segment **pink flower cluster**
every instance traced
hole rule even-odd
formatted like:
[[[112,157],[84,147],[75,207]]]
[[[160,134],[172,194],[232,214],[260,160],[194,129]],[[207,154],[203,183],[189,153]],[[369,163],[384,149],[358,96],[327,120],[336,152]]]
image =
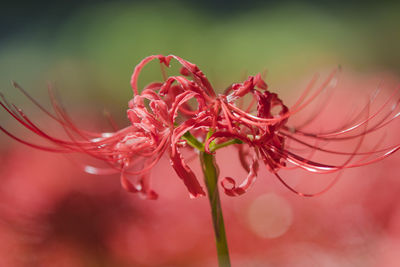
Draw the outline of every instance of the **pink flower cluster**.
[[[189,191],[191,198],[206,194],[195,174],[187,164],[180,150],[184,147],[199,150],[206,153],[214,153],[218,149],[228,145],[235,145],[238,149],[240,162],[248,174],[244,181],[238,186],[232,177],[226,177],[221,180],[221,185],[227,195],[234,196],[240,195],[247,191],[254,182],[259,169],[259,160],[263,161],[268,170],[293,192],[305,196],[313,195],[300,193],[291,187],[278,175],[278,171],[286,168],[290,164],[314,173],[331,173],[347,168],[365,165],[381,160],[398,150],[400,146],[378,147],[366,152],[360,151],[364,136],[382,128],[399,116],[398,107],[399,101],[397,91],[374,113],[369,113],[370,102],[350,123],[333,131],[320,133],[311,133],[304,131],[302,127],[292,127],[288,125],[289,118],[301,111],[308,105],[335,80],[336,71],[331,74],[322,85],[311,93],[314,86],[312,82],[292,107],[288,108],[276,94],[271,92],[260,74],[250,77],[242,83],[231,84],[222,94],[217,94],[211,84],[201,70],[195,65],[177,56],[154,55],[146,58],[136,66],[131,80],[134,96],[130,102],[127,115],[131,123],[128,127],[112,133],[92,133],[78,129],[60,105],[51,97],[55,115],[46,110],[16,84],[15,85],[42,110],[64,128],[70,140],[61,139],[49,135],[30,120],[22,110],[11,104],[3,97],[0,104],[12,117],[29,130],[52,143],[51,147],[33,144],[19,138],[0,126],[2,131],[16,140],[32,147],[48,151],[65,153],[78,152],[87,154],[107,163],[110,168],[96,168],[88,165],[85,171],[96,174],[121,173],[121,184],[128,192],[136,192],[149,199],[157,199],[157,194],[151,189],[150,180],[151,169],[163,155],[168,154],[172,166]],[[173,58],[182,65],[180,75],[165,77],[165,81],[150,83],[139,92],[138,79],[143,67],[154,59],[158,59],[161,65],[168,67]],[[327,164],[310,160],[300,155],[289,145],[288,141],[309,150],[344,156],[346,160],[341,164]],[[330,150],[317,145],[319,141],[339,141],[357,139],[355,148],[351,151]],[[308,141],[303,138],[314,139],[316,144]]]

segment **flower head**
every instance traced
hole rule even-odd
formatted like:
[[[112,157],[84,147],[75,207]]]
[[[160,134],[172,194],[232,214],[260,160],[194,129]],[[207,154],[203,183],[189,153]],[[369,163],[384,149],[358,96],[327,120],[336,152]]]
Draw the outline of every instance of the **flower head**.
[[[347,168],[369,164],[385,158],[399,149],[400,145],[360,152],[360,147],[365,136],[385,126],[399,116],[397,92],[390,97],[376,112],[371,114],[369,110],[372,99],[352,123],[334,131],[321,133],[311,133],[304,130],[304,126],[294,127],[289,125],[289,119],[302,110],[335,81],[337,73],[333,72],[320,87],[312,92],[314,79],[309,86],[292,107],[286,106],[276,93],[271,92],[260,74],[250,77],[242,83],[234,83],[221,94],[217,94],[203,72],[195,65],[174,55],[165,56],[155,55],[146,58],[136,66],[131,79],[133,97],[128,106],[127,115],[131,125],[111,133],[92,133],[78,129],[64,110],[56,101],[50,90],[54,113],[50,113],[24,91],[18,84],[14,83],[16,87],[49,116],[63,127],[70,139],[66,140],[49,135],[28,118],[22,110],[11,104],[2,96],[0,106],[27,129],[50,142],[53,146],[44,146],[31,143],[19,138],[0,126],[2,131],[16,140],[32,147],[48,151],[65,153],[78,152],[87,154],[107,163],[109,168],[98,168],[86,165],[85,171],[95,174],[120,173],[122,186],[128,191],[139,193],[146,198],[155,199],[158,195],[151,189],[150,176],[151,170],[163,155],[168,155],[173,168],[188,190],[191,197],[206,195],[196,176],[183,157],[180,150],[184,147],[209,153],[213,153],[220,148],[233,144],[237,147],[241,164],[248,174],[245,180],[238,186],[232,177],[222,178],[221,184],[226,194],[232,196],[240,195],[247,191],[254,182],[260,167],[259,160],[287,187],[292,191],[303,196],[313,196],[298,192],[287,184],[278,174],[278,170],[285,169],[290,164],[313,173],[331,173]],[[139,75],[146,64],[157,58],[163,67],[169,67],[173,58],[182,66],[180,75],[165,77],[163,81],[150,83],[139,92],[138,85]],[[339,165],[322,163],[300,156],[288,142],[297,144],[312,151],[318,151],[346,157],[344,163]],[[352,151],[329,150],[303,138],[321,141],[357,140],[356,145]],[[387,113],[376,122],[376,118],[388,109]],[[190,102],[197,103],[194,107]]]

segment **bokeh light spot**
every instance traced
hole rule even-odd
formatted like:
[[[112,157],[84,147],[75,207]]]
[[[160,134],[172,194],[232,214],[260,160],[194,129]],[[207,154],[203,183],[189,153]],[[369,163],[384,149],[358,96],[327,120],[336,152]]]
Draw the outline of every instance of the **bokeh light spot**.
[[[289,203],[283,198],[273,193],[269,193],[258,197],[250,204],[248,211],[248,223],[250,228],[254,233],[260,237],[265,238],[276,238],[286,233],[289,229],[292,223],[293,219],[293,214],[292,209]]]

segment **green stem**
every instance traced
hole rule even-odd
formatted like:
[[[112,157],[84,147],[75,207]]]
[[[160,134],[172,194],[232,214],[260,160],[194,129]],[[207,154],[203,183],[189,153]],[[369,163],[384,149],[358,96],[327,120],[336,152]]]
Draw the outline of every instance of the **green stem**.
[[[213,152],[219,149],[230,145],[237,144],[242,144],[243,142],[241,140],[237,139],[234,139],[230,140],[226,142],[218,144],[212,144],[212,146],[210,146],[210,151]]]
[[[204,144],[203,144],[196,139],[188,130],[182,137],[182,139],[186,140],[188,144],[194,148],[195,148],[200,151],[203,151],[204,149]]]
[[[220,199],[218,189],[218,170],[216,166],[214,156],[205,152],[200,152],[200,159],[204,175],[205,183],[207,188],[209,200],[210,204],[215,236],[218,257],[219,267],[231,267],[230,263],[229,252],[227,244],[226,236],[223,217]]]

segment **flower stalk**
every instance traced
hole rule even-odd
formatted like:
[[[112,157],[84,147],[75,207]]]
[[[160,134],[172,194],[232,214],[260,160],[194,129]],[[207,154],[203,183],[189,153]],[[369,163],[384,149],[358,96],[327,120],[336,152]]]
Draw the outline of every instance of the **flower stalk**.
[[[223,215],[219,193],[218,184],[219,170],[216,163],[214,154],[207,153],[205,150],[204,144],[202,143],[188,131],[182,137],[188,144],[199,151],[200,160],[208,197],[210,205],[216,244],[219,267],[231,267],[224,222]],[[212,152],[220,148],[233,144],[241,143],[241,141],[235,139],[216,146],[213,144]],[[212,131],[208,131],[206,139],[207,139],[212,135]]]
[[[218,258],[218,262],[220,267],[231,267],[229,253],[227,242],[225,229],[223,216],[219,194],[218,187],[218,179],[219,171],[216,165],[214,155],[204,152],[200,152],[200,159],[203,173],[208,195],[209,202],[210,204],[212,217],[216,243]]]

